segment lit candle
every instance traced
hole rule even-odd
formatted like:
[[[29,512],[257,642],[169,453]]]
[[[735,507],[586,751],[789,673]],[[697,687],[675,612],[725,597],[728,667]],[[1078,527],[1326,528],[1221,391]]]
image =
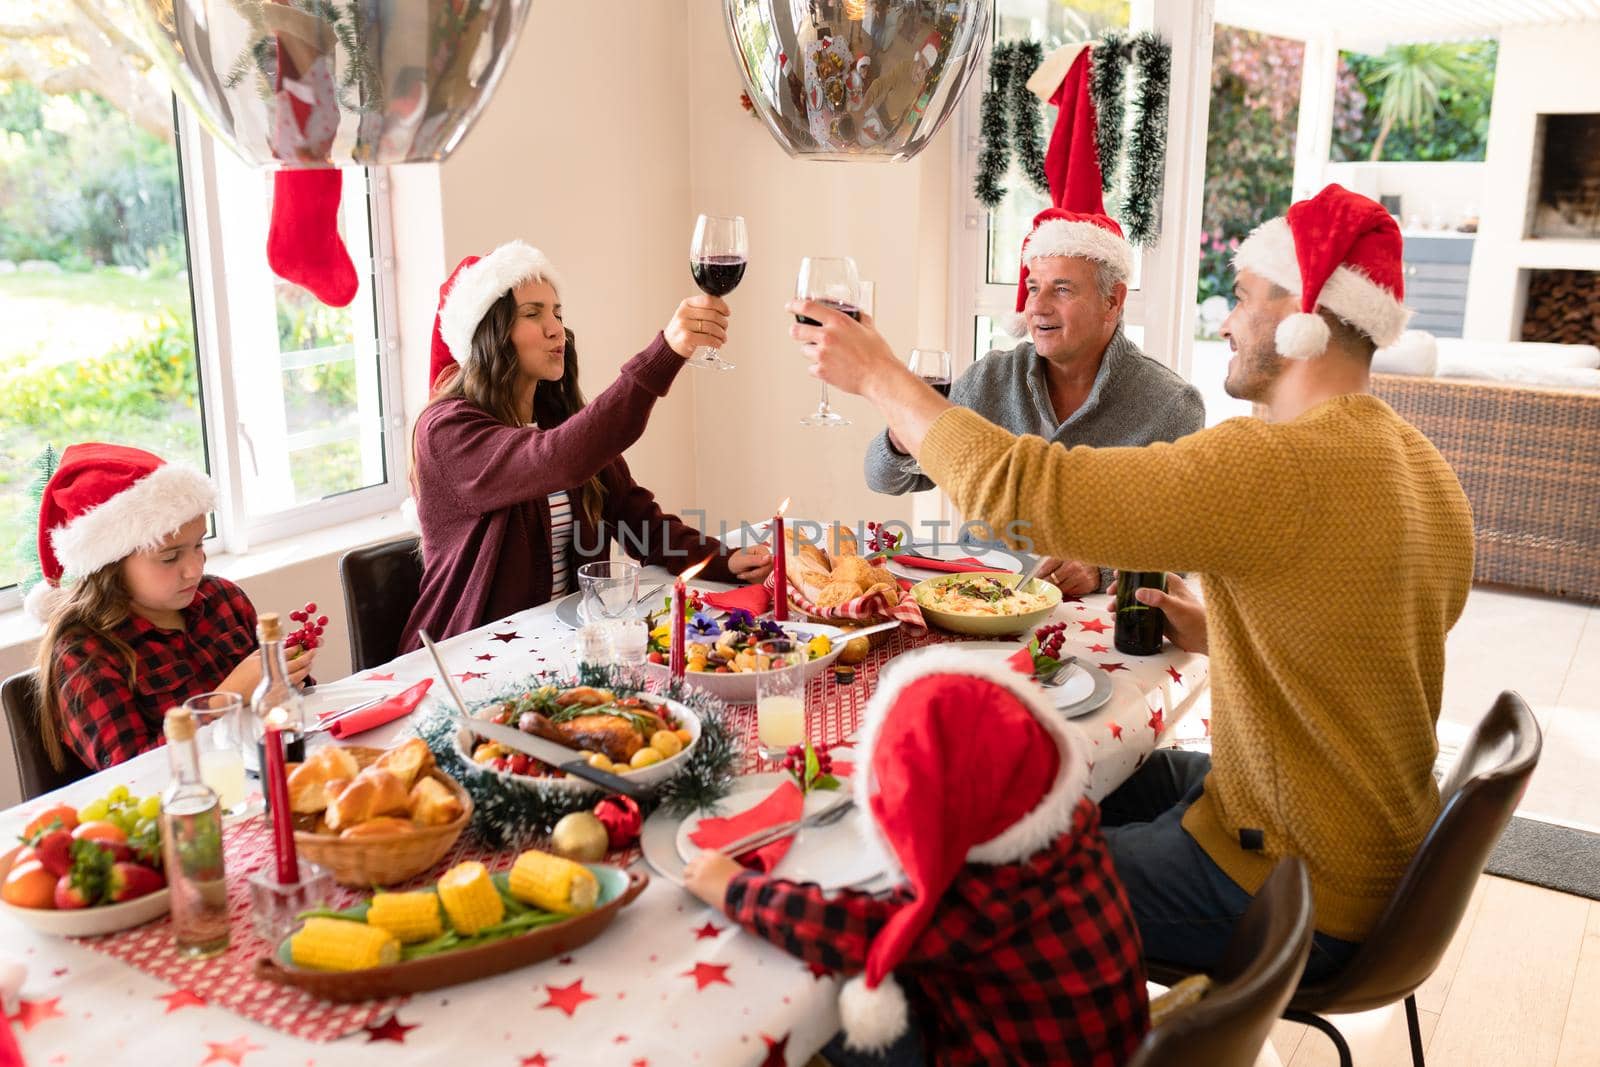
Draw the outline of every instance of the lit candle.
[[[697,576],[709,562],[711,557],[688,568],[677,577],[674,583],[671,604],[672,627],[671,636],[670,662],[671,678],[682,679],[686,672],[686,630],[685,607],[687,599],[686,582]]]
[[[281,708],[275,708],[266,716],[263,741],[265,758],[263,771],[271,802],[277,879],[280,884],[294,884],[299,882],[299,875],[290,802],[286,774],[282,733],[288,721],[288,714]]]
[[[773,546],[774,598],[773,617],[776,622],[788,621],[788,607],[786,565],[786,549],[784,515],[790,502],[789,498],[785,498],[778,508],[773,520],[774,539]]]

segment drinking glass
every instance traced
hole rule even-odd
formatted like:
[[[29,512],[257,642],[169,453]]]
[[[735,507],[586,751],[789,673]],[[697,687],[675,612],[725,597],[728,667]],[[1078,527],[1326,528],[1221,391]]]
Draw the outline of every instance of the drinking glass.
[[[732,292],[740,282],[747,266],[748,248],[745,221],[742,216],[719,216],[702,214],[698,217],[690,249],[691,273],[697,286],[708,295],[722,297]],[[721,358],[718,347],[701,346],[689,360],[690,365],[704,369],[733,370],[735,365]]]
[[[584,620],[592,623],[635,618],[640,568],[638,564],[628,561],[602,561],[582,565],[578,571],[581,596],[581,615]]]
[[[805,643],[791,639],[783,638],[758,642],[755,647],[756,654],[769,660],[768,668],[756,673],[757,699],[757,736],[761,757],[772,762],[781,762],[790,746],[803,744],[807,738],[806,689],[805,667],[809,658]]]
[[[202,779],[218,796],[221,809],[226,814],[235,814],[243,808],[246,791],[244,750],[249,743],[246,735],[242,696],[231,692],[218,691],[200,694],[185,700],[183,706],[190,711],[197,725],[196,741]]]
[[[952,370],[951,357],[948,351],[931,349],[913,348],[908,359],[908,365],[913,374],[948,399],[952,382]]]
[[[807,257],[802,260],[797,281],[796,297],[826,304],[860,321],[861,285],[855,263],[849,257]],[[827,384],[822,382],[820,404],[816,411],[800,420],[802,425],[821,427],[842,427],[850,424],[850,420],[831,409]],[[805,325],[821,325],[815,320],[797,314],[797,321]]]

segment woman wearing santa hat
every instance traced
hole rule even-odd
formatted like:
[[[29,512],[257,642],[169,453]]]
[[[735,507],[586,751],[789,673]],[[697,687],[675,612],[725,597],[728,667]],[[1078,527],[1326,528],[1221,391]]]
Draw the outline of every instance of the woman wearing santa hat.
[[[224,689],[248,699],[261,678],[255,633],[256,613],[245,594],[233,582],[204,573],[207,514],[214,506],[215,490],[206,475],[135,448],[98,442],[68,446],[41,499],[37,546],[44,580],[28,593],[26,608],[47,625],[38,647],[39,727],[46,753],[57,770],[64,768],[63,742],[90,768],[102,769],[161,745],[164,711],[197,694]],[[309,671],[315,654],[301,651],[287,666],[297,684]]]
[[[1097,804],[1086,795],[1090,744],[1028,677],[981,654],[946,645],[904,655],[885,670],[865,713],[851,782],[862,831],[881,851],[898,883],[883,895],[845,889],[834,893],[744,868],[720,852],[702,852],[685,869],[685,887],[730,918],[822,971],[846,974],[839,1001],[844,1048],[828,1047],[829,1062],[968,1064],[1042,1063],[1110,1067],[1127,1062],[1148,1028],[1148,1003],[1137,928],[1101,832]]]
[[[402,635],[401,651],[419,647],[419,629],[437,638],[454,635],[554,598],[573,588],[578,565],[607,557],[612,540],[641,561],[677,572],[709,556],[708,581],[751,581],[763,579],[772,562],[767,548],[731,550],[662,511],[649,491],[635,482],[621,453],[641,437],[655,402],[665,395],[688,357],[700,346],[720,347],[727,339],[728,305],[717,297],[698,295],[682,301],[668,324],[645,349],[623,365],[617,379],[590,403],[581,395],[574,335],[562,324],[562,284],[544,253],[518,240],[462,262],[442,288],[430,370],[435,392],[414,428],[412,478],[422,535],[423,575],[419,600]]]

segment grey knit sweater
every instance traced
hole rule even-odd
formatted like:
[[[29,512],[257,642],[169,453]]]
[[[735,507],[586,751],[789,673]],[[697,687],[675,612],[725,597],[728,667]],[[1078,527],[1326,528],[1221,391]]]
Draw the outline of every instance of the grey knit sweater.
[[[1204,427],[1204,407],[1200,392],[1168,368],[1144,355],[1119,328],[1108,346],[1086,401],[1065,421],[1057,421],[1050,400],[1043,360],[1028,341],[1009,351],[994,351],[976,362],[953,384],[950,399],[1014,433],[1036,435],[1067,446],[1138,446],[1181,438]],[[871,441],[865,459],[865,477],[873,491],[895,495],[934,488],[934,482],[921,472],[914,459],[893,449],[886,430]],[[1102,589],[1110,573],[1102,572]]]

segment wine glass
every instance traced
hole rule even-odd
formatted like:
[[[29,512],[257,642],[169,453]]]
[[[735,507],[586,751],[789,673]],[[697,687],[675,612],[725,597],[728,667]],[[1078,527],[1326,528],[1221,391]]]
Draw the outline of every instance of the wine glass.
[[[584,564],[578,571],[581,594],[581,615],[587,623],[636,618],[640,565],[630,561],[603,561]]]
[[[909,355],[908,364],[912,373],[943,396],[948,398],[952,382],[952,370],[951,357],[948,351],[931,349],[913,348]]]
[[[742,216],[718,216],[701,214],[698,218],[691,244],[691,272],[697,286],[706,294],[721,297],[730,293],[738,286],[746,269],[748,250],[745,221]],[[735,365],[721,358],[717,347],[701,346],[688,361],[693,367],[733,370]]]
[[[802,261],[797,281],[797,297],[826,304],[860,321],[861,285],[855,263],[848,257],[806,257]],[[850,420],[831,409],[827,383],[821,384],[821,397],[818,410],[800,420],[803,426],[838,427],[849,425]],[[807,316],[796,315],[800,324],[816,326],[821,324]]]

